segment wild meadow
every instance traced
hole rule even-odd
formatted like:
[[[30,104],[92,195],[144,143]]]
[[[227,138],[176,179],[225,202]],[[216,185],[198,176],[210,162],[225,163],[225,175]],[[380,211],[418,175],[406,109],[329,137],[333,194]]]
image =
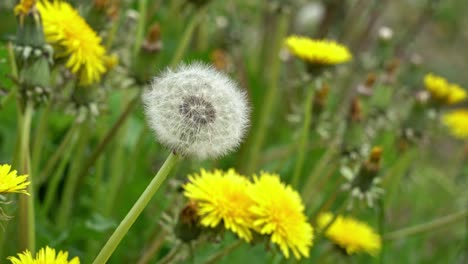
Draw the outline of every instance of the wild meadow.
[[[169,0],[1,0],[0,5],[0,263],[25,264],[194,263],[468,263],[468,67],[467,0],[286,0]]]

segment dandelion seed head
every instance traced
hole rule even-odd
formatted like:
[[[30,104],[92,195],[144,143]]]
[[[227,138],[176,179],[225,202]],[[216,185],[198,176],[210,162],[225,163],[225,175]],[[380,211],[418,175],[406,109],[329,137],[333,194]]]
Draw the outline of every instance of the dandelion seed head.
[[[151,127],[162,144],[182,154],[202,159],[223,156],[237,147],[240,143],[249,124],[249,109],[245,95],[230,78],[209,66],[199,63],[188,65],[183,65],[174,70],[169,69],[153,80],[151,87],[144,92],[142,97],[148,121]]]

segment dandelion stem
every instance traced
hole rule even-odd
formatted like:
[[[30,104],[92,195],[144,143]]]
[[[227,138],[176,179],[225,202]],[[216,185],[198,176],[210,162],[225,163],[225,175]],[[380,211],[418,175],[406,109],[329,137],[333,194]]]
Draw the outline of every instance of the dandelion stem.
[[[169,253],[162,258],[158,263],[163,264],[171,263],[171,262],[177,254],[182,246],[182,243],[178,242]]]
[[[69,145],[68,143],[65,152],[62,153],[60,162],[51,179],[48,183],[47,191],[46,192],[44,202],[42,208],[42,214],[47,215],[56,197],[56,193],[61,179],[64,173],[66,166],[70,160],[71,154],[75,147],[76,137],[76,133],[71,133],[70,140],[71,138]]]
[[[63,153],[70,147],[69,145],[78,128],[79,123],[75,122],[73,122],[72,126],[69,128],[60,144],[54,153],[51,158],[49,158],[43,170],[38,174],[37,185],[39,185],[45,181],[49,176],[52,172],[52,170],[55,166],[59,159],[63,157]]]
[[[198,9],[191,19],[184,32],[174,55],[170,63],[170,67],[175,67],[180,61],[184,55],[185,51],[186,51],[194,31],[196,27],[205,16],[206,11],[206,7],[201,7],[203,8]]]
[[[29,174],[29,180],[31,183],[28,187],[28,192],[30,196],[21,195],[19,198],[19,229],[20,245],[21,249],[27,249],[34,253],[35,251],[35,223],[34,200],[34,191],[33,184],[34,182],[31,173],[30,146],[30,139],[31,123],[33,111],[33,104],[27,100],[23,114],[20,109],[18,112],[20,123],[20,135],[19,162],[20,174]]]
[[[459,212],[435,219],[429,222],[405,228],[395,231],[387,233],[384,237],[385,240],[394,240],[399,239],[410,236],[415,235],[429,231],[433,231],[438,228],[446,227],[450,226],[449,224],[459,221],[463,219],[468,216],[468,209],[463,211]]]
[[[143,253],[143,254],[138,261],[137,264],[146,264],[150,262],[153,257],[154,257],[165,241],[166,235],[167,237],[167,233],[164,229],[151,243],[148,248]]]
[[[73,160],[75,161],[71,165],[70,171],[66,180],[62,197],[57,216],[57,225],[62,228],[66,225],[70,216],[74,201],[74,194],[77,189],[77,185],[79,173],[80,168],[85,155],[85,151],[87,146],[86,142],[88,141],[89,135],[89,128],[87,123],[81,124],[78,136],[77,149],[75,154],[77,158]]]
[[[42,153],[44,140],[47,128],[47,123],[50,111],[51,103],[48,103],[46,107],[42,110],[39,120],[37,128],[35,132],[33,149],[32,150],[32,165],[31,170],[35,176],[40,174],[37,174],[38,170],[38,166],[40,162],[41,155]],[[37,186],[38,182],[38,181],[34,182]]]
[[[133,50],[133,57],[135,58],[139,51],[141,47],[144,36],[145,26],[146,23],[147,7],[148,0],[139,0],[138,3],[139,17],[138,21],[137,28]]]
[[[252,137],[249,139],[250,147],[245,169],[245,173],[250,174],[255,170],[260,158],[260,151],[265,140],[265,137],[272,111],[273,111],[278,91],[278,83],[280,68],[280,63],[279,52],[287,32],[289,17],[289,12],[282,12],[276,29],[276,39],[272,43],[271,54],[265,57],[268,58],[264,75],[269,77],[266,83],[265,95],[263,97],[263,103],[260,110],[258,121],[253,127]]]
[[[238,240],[222,250],[222,251],[219,252],[210,257],[205,263],[205,264],[209,264],[218,263],[221,259],[229,254],[236,249],[242,245],[242,241],[240,240]]]
[[[305,100],[304,107],[304,117],[302,129],[298,147],[298,153],[297,157],[294,171],[293,176],[291,181],[291,185],[295,188],[297,188],[300,182],[300,178],[303,167],[306,152],[308,143],[309,134],[312,118],[312,110],[314,93],[315,93],[314,85],[309,86],[311,87],[307,87]],[[320,83],[319,79],[316,83]]]
[[[89,159],[88,158],[81,168],[79,175],[80,183],[81,183],[91,167],[93,166],[108,144],[110,143],[129,116],[139,99],[139,92],[127,105],[125,109],[121,114],[115,124],[110,129],[102,140],[94,150],[91,155]]]
[[[171,170],[173,168],[180,158],[177,154],[171,153],[153,179],[125,217],[114,232],[101,250],[96,258],[93,263],[96,264],[102,264],[106,263],[122,239],[147,205],[151,199],[160,187],[164,181]]]

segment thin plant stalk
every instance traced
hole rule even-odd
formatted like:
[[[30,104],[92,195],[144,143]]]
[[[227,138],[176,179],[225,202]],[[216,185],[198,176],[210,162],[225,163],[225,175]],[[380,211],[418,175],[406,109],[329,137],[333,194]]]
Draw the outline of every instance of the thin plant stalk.
[[[75,148],[76,138],[76,133],[72,133],[71,140],[70,144],[66,144],[69,145],[63,155],[57,168],[51,178],[46,191],[44,202],[42,208],[42,214],[47,215],[53,204],[54,200],[56,197],[58,187],[61,179],[62,179],[66,166],[70,162],[71,155]]]
[[[228,255],[243,244],[241,240],[238,240],[222,250],[211,256],[205,263],[206,264],[212,264],[217,263],[224,257]]]
[[[101,250],[96,258],[93,263],[96,264],[101,264],[106,263],[121,241],[130,228],[158,190],[168,175],[171,170],[180,159],[179,154],[171,153],[153,179],[125,217],[114,232]]]
[[[141,47],[143,41],[145,30],[146,19],[147,11],[148,0],[139,0],[138,2],[139,20],[138,18],[137,30],[135,38],[135,40],[133,48],[133,57],[135,58],[137,54]]]
[[[436,229],[445,227],[449,227],[454,223],[464,219],[468,216],[468,209],[463,211],[459,212],[435,219],[429,222],[409,227],[405,228],[395,231],[387,233],[383,238],[386,240],[394,240],[404,238],[415,235],[427,232],[432,232]]]
[[[51,104],[49,102],[46,107],[41,112],[34,138],[34,142],[32,150],[32,164],[31,171],[32,171],[34,175],[38,175],[38,166],[40,163],[43,146],[45,141],[45,137],[47,129],[48,119],[50,111]],[[35,184],[38,184],[38,181],[36,181]]]
[[[49,175],[53,174],[53,170],[59,160],[59,159],[63,157],[63,153],[69,148],[73,137],[76,133],[77,130],[79,126],[79,123],[75,122],[73,122],[72,126],[69,128],[60,144],[54,153],[48,160],[46,164],[40,173],[38,174],[37,185],[39,185],[48,179]]]
[[[154,257],[163,244],[164,244],[167,233],[164,229],[151,243],[148,248],[144,251],[142,255],[138,261],[137,264],[148,264]]]
[[[170,62],[170,67],[174,67],[180,62],[183,57],[185,52],[187,49],[195,29],[199,24],[205,16],[206,12],[206,7],[201,7],[203,8],[198,9],[189,22],[187,26],[184,31],[178,46]]]
[[[177,255],[177,254],[183,245],[182,243],[178,242],[167,255],[166,255],[157,263],[162,264],[173,263],[171,262]]]
[[[19,159],[18,157],[20,172],[22,174],[28,174],[31,183],[28,187],[29,196],[21,195],[19,198],[19,207],[18,211],[19,221],[19,231],[20,245],[21,249],[27,249],[34,253],[35,251],[35,222],[34,199],[33,177],[31,174],[30,141],[31,124],[33,112],[33,104],[27,100],[23,114],[20,109],[18,112],[20,123],[20,138]]]
[[[289,12],[282,12],[279,18],[278,24],[276,28],[276,38],[270,45],[275,46],[270,49],[272,53],[267,56],[269,61],[265,65],[265,76],[267,76],[265,93],[263,97],[263,101],[258,118],[257,124],[253,126],[252,136],[249,142],[248,158],[246,161],[245,173],[249,174],[253,172],[260,160],[260,152],[265,140],[269,120],[274,109],[275,103],[279,89],[278,85],[281,62],[279,56],[279,52],[282,46],[283,41],[286,36],[288,27],[289,17]]]
[[[71,213],[74,202],[74,195],[77,189],[77,185],[79,173],[83,159],[85,155],[85,151],[87,147],[87,142],[89,138],[89,128],[87,123],[82,123],[78,134],[77,149],[75,155],[76,157],[71,164],[70,172],[68,174],[66,179],[62,198],[59,207],[57,217],[57,222],[58,226],[63,228],[67,223]]]
[[[111,127],[102,140],[100,141],[98,145],[93,151],[90,156],[81,167],[78,178],[80,179],[79,186],[91,167],[93,166],[105,149],[109,144],[123,125],[130,115],[133,109],[140,98],[140,94],[139,93],[133,97],[127,105],[123,112],[120,115],[118,119],[115,124]]]
[[[305,156],[307,148],[310,129],[312,120],[312,115],[313,99],[315,92],[315,88],[314,90],[315,85],[311,85],[310,87],[307,87],[304,105],[304,119],[299,142],[298,147],[298,153],[295,165],[293,176],[291,181],[291,185],[295,188],[297,188],[300,182],[300,178],[303,168]],[[320,84],[320,80],[317,80],[317,84]]]

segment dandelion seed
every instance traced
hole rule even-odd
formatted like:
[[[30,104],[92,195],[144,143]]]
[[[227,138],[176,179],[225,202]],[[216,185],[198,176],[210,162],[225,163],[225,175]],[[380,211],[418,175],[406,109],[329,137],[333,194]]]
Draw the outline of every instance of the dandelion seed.
[[[380,235],[375,232],[372,228],[365,223],[359,221],[349,217],[344,217],[340,215],[335,220],[328,228],[325,233],[325,236],[338,246],[346,251],[347,254],[351,254],[365,252],[374,256],[381,250],[381,240]],[[318,217],[317,221],[318,229],[322,229],[326,227],[334,217],[332,213],[321,213]]]
[[[353,58],[350,52],[347,47],[337,43],[331,40],[314,40],[306,37],[296,36],[291,36],[286,39],[286,45],[291,53],[297,57],[304,60],[310,64],[327,65],[331,65],[343,63],[347,62]]]
[[[29,194],[26,189],[30,183],[27,179],[28,175],[22,175],[18,176],[16,170],[11,171],[11,166],[6,164],[0,166],[0,193],[14,193],[12,192],[18,193]]]
[[[116,59],[107,56],[105,48],[101,45],[101,39],[71,5],[62,1],[40,1],[37,6],[42,18],[44,32],[47,42],[54,46],[55,51],[55,56],[59,58],[67,58],[66,67],[72,72],[78,76],[81,85],[89,85],[100,81],[101,77],[106,71],[106,63]]]
[[[254,182],[249,193],[256,204],[250,209],[254,216],[253,228],[262,235],[271,235],[270,239],[273,243],[277,244],[286,258],[289,258],[289,250],[291,250],[294,256],[299,259],[303,256],[308,258],[310,248],[313,242],[313,228],[307,221],[304,211],[304,206],[298,193],[289,186],[287,186],[281,182],[278,175],[263,172],[258,176],[254,176]]]
[[[442,120],[442,121],[448,128],[453,136],[460,139],[468,139],[468,109],[460,109],[453,111],[443,115]]]
[[[74,258],[68,261],[68,252],[64,251],[59,251],[57,255],[55,249],[46,246],[45,248],[40,249],[34,258],[29,250],[24,251],[23,253],[19,253],[17,257],[9,257],[8,260],[10,260],[12,264],[79,264],[80,262],[78,257],[74,257]]]
[[[154,80],[150,88],[144,92],[142,96],[148,121],[155,132],[158,139],[167,147],[183,155],[193,156],[202,159],[210,157],[215,158],[227,154],[239,145],[243,137],[248,124],[248,115],[249,111],[244,93],[225,75],[208,66],[198,63],[190,65],[183,65],[174,71],[168,70]]]
[[[211,172],[201,170],[200,174],[194,174],[189,176],[189,183],[184,186],[184,195],[196,204],[198,213],[201,219],[200,222],[202,226],[213,228],[217,227],[222,223],[227,230],[230,230],[249,243],[252,239],[252,233],[250,229],[253,219],[249,209],[253,204],[253,199],[247,194],[248,189],[251,184],[245,177],[241,176],[232,169],[226,172],[218,170]]]

